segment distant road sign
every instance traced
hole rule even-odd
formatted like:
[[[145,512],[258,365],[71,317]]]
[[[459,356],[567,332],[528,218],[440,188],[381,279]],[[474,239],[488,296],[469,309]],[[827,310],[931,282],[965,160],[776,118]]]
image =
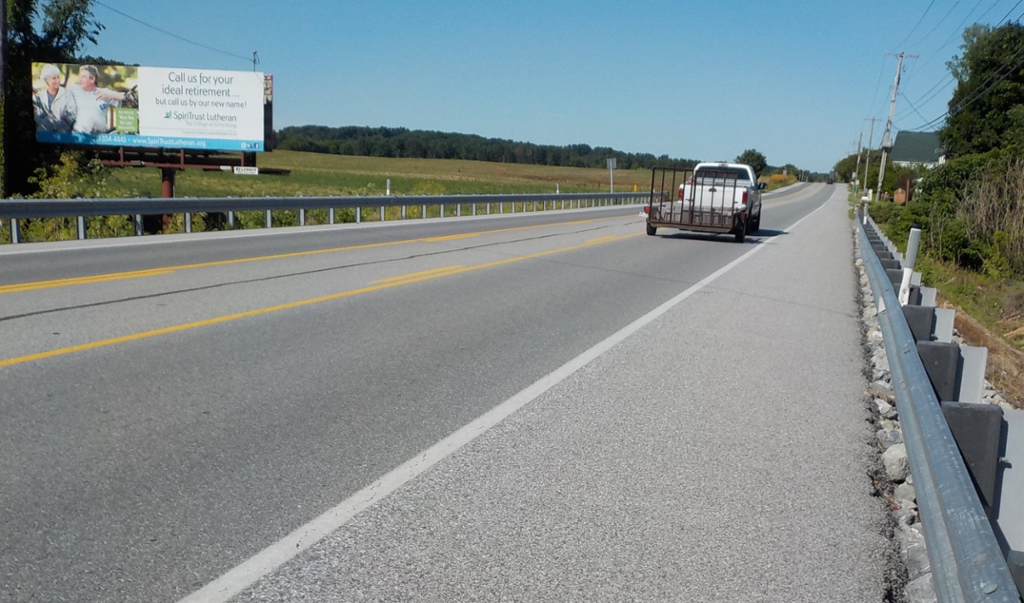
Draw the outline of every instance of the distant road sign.
[[[233,170],[234,174],[239,175],[258,175],[259,171],[257,166],[234,166]]]
[[[616,158],[611,158],[607,159],[607,165],[608,169],[616,169]]]

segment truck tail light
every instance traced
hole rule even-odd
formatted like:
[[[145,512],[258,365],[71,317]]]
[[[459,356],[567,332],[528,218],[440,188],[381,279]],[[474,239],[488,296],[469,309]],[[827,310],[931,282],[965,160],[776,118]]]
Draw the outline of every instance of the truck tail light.
[[[742,194],[742,201],[744,204],[748,203],[748,195],[749,195],[748,191],[744,190]]]

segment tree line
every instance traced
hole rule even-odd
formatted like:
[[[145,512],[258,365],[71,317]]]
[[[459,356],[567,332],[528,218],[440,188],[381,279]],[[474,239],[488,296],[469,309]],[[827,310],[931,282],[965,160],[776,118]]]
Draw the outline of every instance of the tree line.
[[[283,128],[277,132],[277,149],[360,156],[407,158],[451,159],[539,165],[597,168],[606,168],[608,158],[614,158],[618,169],[650,168],[656,166],[679,167],[692,167],[699,162],[691,159],[671,158],[665,154],[658,156],[648,153],[629,153],[606,147],[592,147],[586,144],[556,145],[545,145],[465,134],[434,131],[412,130],[405,128],[345,126],[333,127],[307,125]]]

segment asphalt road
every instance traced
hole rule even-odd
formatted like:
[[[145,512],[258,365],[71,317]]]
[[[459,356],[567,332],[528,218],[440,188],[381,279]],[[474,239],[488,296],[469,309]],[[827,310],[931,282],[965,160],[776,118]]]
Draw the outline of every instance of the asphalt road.
[[[564,378],[478,437],[298,554],[241,583],[246,600],[882,600],[884,514],[865,475],[869,454],[845,193],[814,185],[767,198],[761,233],[740,246],[730,238],[672,233],[647,238],[635,208],[348,227],[3,248],[0,260],[0,601],[178,601],[240,565],[553,372]],[[563,366],[658,307],[663,313],[571,373]],[[667,309],[661,306],[711,276],[715,278]]]

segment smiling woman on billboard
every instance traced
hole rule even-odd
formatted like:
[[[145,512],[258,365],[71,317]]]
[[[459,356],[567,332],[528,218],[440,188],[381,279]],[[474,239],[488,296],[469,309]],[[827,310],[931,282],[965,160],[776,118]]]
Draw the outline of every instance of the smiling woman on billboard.
[[[38,80],[42,83],[42,87],[34,90],[33,101],[34,117],[38,130],[50,132],[70,132],[74,124],[77,111],[75,99],[62,83],[62,74],[59,68],[52,64],[46,64],[41,67]]]

